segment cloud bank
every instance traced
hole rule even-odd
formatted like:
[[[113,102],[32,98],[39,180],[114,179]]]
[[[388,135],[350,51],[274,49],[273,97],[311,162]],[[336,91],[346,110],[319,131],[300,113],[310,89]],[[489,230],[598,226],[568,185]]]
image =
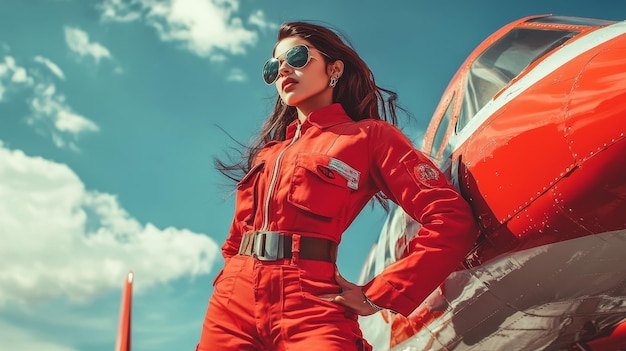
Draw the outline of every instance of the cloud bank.
[[[170,228],[160,229],[149,223],[141,224],[124,210],[113,195],[85,189],[84,185],[75,173],[65,165],[38,157],[31,157],[18,150],[9,149],[0,142],[0,214],[0,266],[0,307],[10,303],[28,304],[63,297],[73,301],[86,301],[110,289],[119,289],[122,280],[128,270],[133,270],[138,279],[136,285],[138,290],[183,277],[209,273],[218,253],[218,245],[207,236],[184,229]]]

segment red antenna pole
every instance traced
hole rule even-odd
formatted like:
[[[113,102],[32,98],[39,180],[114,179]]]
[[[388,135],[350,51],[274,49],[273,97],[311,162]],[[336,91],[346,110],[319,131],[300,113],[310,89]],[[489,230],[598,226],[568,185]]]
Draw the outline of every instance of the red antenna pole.
[[[131,315],[133,274],[134,273],[128,272],[123,289],[121,302],[118,332],[115,351],[131,351]]]

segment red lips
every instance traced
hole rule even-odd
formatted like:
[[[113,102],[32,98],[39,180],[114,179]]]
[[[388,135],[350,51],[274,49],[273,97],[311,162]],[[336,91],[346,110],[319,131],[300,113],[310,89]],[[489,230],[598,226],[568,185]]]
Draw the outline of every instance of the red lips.
[[[282,90],[285,91],[285,88],[289,86],[291,84],[296,84],[297,82],[297,80],[293,78],[288,78],[284,79],[281,85]]]

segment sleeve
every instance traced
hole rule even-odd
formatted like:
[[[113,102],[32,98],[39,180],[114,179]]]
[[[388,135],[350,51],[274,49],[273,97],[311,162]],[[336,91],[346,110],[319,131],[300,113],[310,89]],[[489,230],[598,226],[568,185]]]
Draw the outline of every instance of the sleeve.
[[[230,227],[229,235],[225,241],[221,248],[223,257],[227,260],[238,253],[243,233],[237,224],[236,217]]]
[[[252,229],[252,224],[254,220],[255,208],[255,196],[254,192],[257,179],[264,166],[264,162],[260,162],[251,168],[251,170],[237,183],[235,210],[233,221],[230,228],[229,235],[222,247],[222,256],[227,260],[238,253],[242,237],[245,232]]]
[[[478,229],[469,205],[426,156],[414,148],[411,142],[400,130],[388,123],[380,121],[371,125],[369,137],[370,167],[373,182],[382,192],[422,225],[417,235],[409,244],[409,255],[387,267],[363,287],[364,294],[375,304],[392,310],[407,316],[458,267],[471,248],[478,234]]]

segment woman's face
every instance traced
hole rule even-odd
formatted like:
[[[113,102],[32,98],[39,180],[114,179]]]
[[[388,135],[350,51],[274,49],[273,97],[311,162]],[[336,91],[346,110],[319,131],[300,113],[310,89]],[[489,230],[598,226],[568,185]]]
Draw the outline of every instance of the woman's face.
[[[275,83],[276,88],[280,96],[284,103],[290,106],[295,106],[305,116],[316,109],[332,104],[332,90],[329,86],[330,75],[323,54],[312,46],[309,42],[299,37],[290,37],[279,41],[275,48],[275,56],[280,62],[278,78]],[[310,58],[307,64],[302,68],[294,68],[287,64],[284,59],[285,53],[296,45],[304,45],[308,47]]]

